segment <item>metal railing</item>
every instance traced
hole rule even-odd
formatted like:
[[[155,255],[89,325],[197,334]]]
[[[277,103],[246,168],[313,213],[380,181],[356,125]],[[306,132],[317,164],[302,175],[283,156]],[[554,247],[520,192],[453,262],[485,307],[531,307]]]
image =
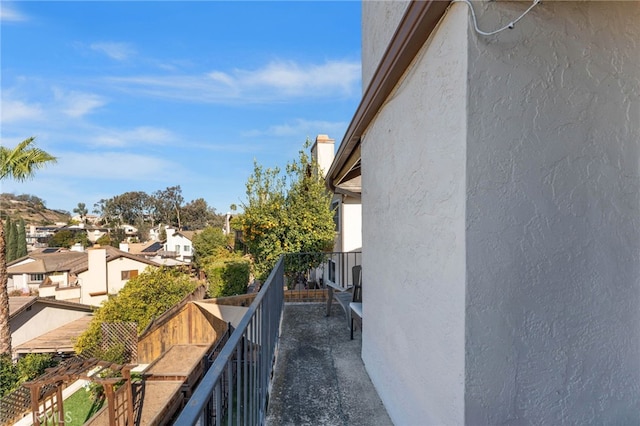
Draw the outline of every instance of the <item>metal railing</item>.
[[[289,289],[302,289],[325,288],[329,286],[343,290],[350,288],[353,284],[352,270],[353,266],[361,265],[362,260],[361,251],[355,252],[300,253],[288,254],[285,257],[285,274],[287,282],[286,284]]]
[[[274,366],[274,359],[284,302],[284,259],[281,257],[243,318],[229,338],[176,420],[175,425],[250,425],[263,424],[265,420],[269,386]]]

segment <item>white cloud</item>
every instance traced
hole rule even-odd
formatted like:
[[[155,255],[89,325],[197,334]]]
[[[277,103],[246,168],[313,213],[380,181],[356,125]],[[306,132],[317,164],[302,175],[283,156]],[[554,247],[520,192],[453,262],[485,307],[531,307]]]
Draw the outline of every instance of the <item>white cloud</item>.
[[[21,22],[29,20],[26,16],[16,9],[11,5],[7,4],[7,2],[3,1],[0,5],[0,21],[5,22]]]
[[[106,104],[106,100],[102,97],[96,94],[73,91],[66,92],[57,88],[53,89],[56,104],[58,104],[61,111],[68,116],[75,118],[81,117],[90,113],[94,110]]]
[[[359,93],[360,67],[359,62],[339,61],[329,61],[323,64],[300,65],[292,61],[271,62],[262,68],[254,70],[235,70],[228,72],[216,70],[203,75],[115,77],[108,80],[113,83],[122,85],[123,89],[152,96],[208,103],[252,103],[279,102],[302,97],[309,98],[331,98],[352,96]]]
[[[165,129],[146,126],[142,126],[131,130],[120,131],[112,130],[105,130],[91,140],[96,145],[118,147],[122,147],[139,145],[143,143],[155,145],[162,145],[177,139],[173,133]]]
[[[42,119],[43,112],[41,106],[36,104],[29,104],[23,101],[8,99],[2,99],[1,120],[2,124],[12,123],[22,121]]]
[[[132,56],[136,53],[135,49],[129,44],[125,43],[109,42],[103,42],[99,43],[92,43],[90,46],[91,49],[102,53],[113,59],[120,61],[126,60]]]
[[[348,123],[344,122],[333,122],[327,121],[297,119],[288,123],[275,125],[263,130],[253,130],[242,133],[242,136],[248,137],[271,136],[295,136],[306,135],[312,138],[319,134],[326,134],[335,139],[339,139],[346,129]]]

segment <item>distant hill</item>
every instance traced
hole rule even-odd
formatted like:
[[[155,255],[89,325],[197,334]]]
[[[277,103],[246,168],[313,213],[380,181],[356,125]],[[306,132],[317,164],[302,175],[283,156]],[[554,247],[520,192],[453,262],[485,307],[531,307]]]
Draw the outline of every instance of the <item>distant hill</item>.
[[[70,216],[69,212],[58,210],[51,210],[46,208],[43,200],[35,196],[26,194],[18,195],[6,193],[0,194],[0,218],[3,222],[9,216],[14,220],[24,219],[27,225],[51,225],[57,223],[66,223],[70,221]]]

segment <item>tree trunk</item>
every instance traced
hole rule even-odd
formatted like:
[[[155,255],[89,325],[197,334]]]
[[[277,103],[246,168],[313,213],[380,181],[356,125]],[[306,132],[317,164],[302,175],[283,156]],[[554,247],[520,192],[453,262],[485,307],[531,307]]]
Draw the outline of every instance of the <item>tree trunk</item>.
[[[10,326],[9,321],[9,301],[7,283],[7,273],[6,262],[4,224],[0,220],[0,354],[7,354],[12,355]]]

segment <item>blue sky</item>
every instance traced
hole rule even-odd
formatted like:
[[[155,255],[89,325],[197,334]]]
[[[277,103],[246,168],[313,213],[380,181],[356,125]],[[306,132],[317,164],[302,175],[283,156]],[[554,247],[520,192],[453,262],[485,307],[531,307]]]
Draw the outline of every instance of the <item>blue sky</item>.
[[[58,163],[37,172],[35,180],[25,183],[3,182],[1,192],[33,194],[45,200],[48,208],[71,211],[82,201],[92,210],[94,202],[130,191],[152,192],[180,184],[186,202],[202,197],[221,214],[245,199],[245,184],[252,171],[254,159],[265,167],[282,166],[296,157],[305,140],[324,133],[335,139],[337,149],[361,96],[360,47],[360,1],[325,2],[163,1],[71,1],[67,2],[1,1],[1,119],[0,136],[2,145],[12,147],[25,138],[35,135],[37,145],[59,158]]]

